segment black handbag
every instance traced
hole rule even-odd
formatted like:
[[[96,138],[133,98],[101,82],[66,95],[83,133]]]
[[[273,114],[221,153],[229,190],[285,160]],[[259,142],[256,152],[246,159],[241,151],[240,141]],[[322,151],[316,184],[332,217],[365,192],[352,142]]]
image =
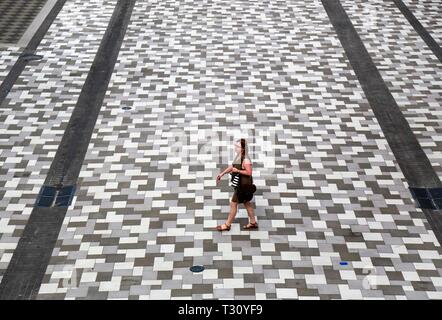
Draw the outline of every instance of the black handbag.
[[[252,199],[253,195],[256,191],[256,187],[253,183],[253,178],[251,175],[250,177],[246,176],[241,176],[240,183],[238,189],[239,196],[245,199],[248,201]],[[244,180],[248,181],[244,183]]]
[[[256,187],[253,183],[253,178],[251,175],[250,177],[236,173],[230,173],[231,175],[230,185],[234,187],[237,191],[239,196],[246,199],[248,201],[252,199],[253,195],[256,191]],[[244,180],[248,180],[245,183]]]
[[[254,194],[256,191],[257,190],[255,185],[253,184],[246,184],[248,185],[244,185],[240,187],[240,192],[246,194]]]

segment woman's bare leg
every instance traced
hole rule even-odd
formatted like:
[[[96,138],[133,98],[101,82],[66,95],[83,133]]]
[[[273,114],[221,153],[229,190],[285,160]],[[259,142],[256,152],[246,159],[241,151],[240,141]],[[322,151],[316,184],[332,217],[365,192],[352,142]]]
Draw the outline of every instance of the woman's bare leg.
[[[244,203],[244,205],[247,211],[247,213],[249,217],[249,221],[252,225],[253,224],[256,222],[256,218],[255,217],[252,203],[249,201],[248,201]]]
[[[226,221],[226,223],[229,227],[230,226],[235,218],[236,214],[237,214],[238,204],[237,202],[230,201],[230,212],[228,217]]]

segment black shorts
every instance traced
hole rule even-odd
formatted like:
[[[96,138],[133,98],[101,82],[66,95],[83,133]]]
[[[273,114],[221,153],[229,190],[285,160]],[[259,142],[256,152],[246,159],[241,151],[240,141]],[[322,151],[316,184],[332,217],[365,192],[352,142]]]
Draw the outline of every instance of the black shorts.
[[[242,203],[247,202],[253,199],[253,194],[245,194],[237,191],[239,190],[235,188],[231,201],[233,202]]]

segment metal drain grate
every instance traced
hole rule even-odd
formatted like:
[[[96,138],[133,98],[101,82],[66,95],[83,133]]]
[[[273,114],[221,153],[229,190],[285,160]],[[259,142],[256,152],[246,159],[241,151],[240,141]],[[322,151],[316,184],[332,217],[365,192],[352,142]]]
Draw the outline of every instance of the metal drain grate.
[[[410,192],[420,208],[425,209],[442,210],[442,188],[422,188],[410,187]]]
[[[57,191],[55,187],[49,186],[43,186],[41,189],[39,194],[37,198],[36,206],[39,207],[51,207],[55,197]]]
[[[22,172],[15,172],[13,176],[14,177],[29,177],[31,174],[31,172],[27,172],[26,171]]]
[[[57,198],[56,196],[55,206],[68,206],[71,204],[73,196],[75,192],[75,186],[66,186],[62,188],[61,189],[58,193]]]
[[[35,206],[38,207],[68,207],[72,202],[73,197],[75,193],[75,186],[53,187],[55,186],[43,186],[40,191]]]

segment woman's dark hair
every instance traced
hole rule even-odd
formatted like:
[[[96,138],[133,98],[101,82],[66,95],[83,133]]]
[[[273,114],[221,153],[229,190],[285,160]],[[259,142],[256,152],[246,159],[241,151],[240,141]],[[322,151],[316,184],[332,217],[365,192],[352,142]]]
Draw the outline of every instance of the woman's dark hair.
[[[246,140],[243,138],[240,139],[236,141],[239,142],[240,142],[241,146],[241,165],[243,161],[247,152],[247,147]]]

